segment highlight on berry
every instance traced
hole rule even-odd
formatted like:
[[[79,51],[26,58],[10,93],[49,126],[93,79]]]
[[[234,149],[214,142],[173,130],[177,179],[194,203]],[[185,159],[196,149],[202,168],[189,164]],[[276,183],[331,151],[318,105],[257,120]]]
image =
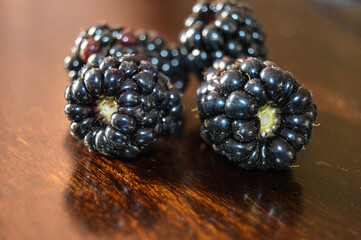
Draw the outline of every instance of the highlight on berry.
[[[296,80],[292,74],[279,68],[271,61],[263,61],[251,57],[231,62],[228,58],[220,59],[214,63],[205,76],[205,80],[197,91],[196,100],[201,121],[201,136],[206,143],[211,146],[217,153],[225,156],[230,160],[237,163],[241,168],[276,169],[285,169],[296,162],[296,153],[302,149],[310,142],[312,130],[317,118],[317,111],[316,106],[312,99],[312,94],[300,83]]]
[[[110,56],[101,60],[99,65],[95,63],[88,63],[81,69],[80,76],[69,84],[65,91],[65,98],[67,102],[64,109],[67,117],[70,121],[70,133],[76,138],[84,141],[85,146],[91,151],[98,152],[106,156],[132,158],[136,157],[150,149],[151,145],[157,138],[176,133],[180,130],[183,111],[183,106],[181,102],[181,91],[174,87],[168,78],[149,62],[134,55],[124,55],[120,58]]]
[[[167,76],[175,87],[181,90],[185,89],[188,81],[188,71],[186,66],[183,62],[177,45],[168,41],[159,33],[155,31],[147,31],[139,29],[132,29],[121,27],[110,27],[106,24],[99,24],[91,27],[81,32],[75,42],[71,55],[65,58],[65,67],[69,72],[69,80],[73,81],[80,77],[82,67],[86,64],[94,63],[99,65],[103,58],[108,56],[121,57],[126,54],[134,54],[149,61],[157,67],[159,71]]]
[[[179,44],[181,53],[190,70],[196,73],[201,80],[202,78],[202,73],[213,64],[214,60],[227,56],[234,59],[239,58],[243,58],[249,56],[265,59],[267,54],[267,50],[265,46],[265,35],[262,30],[260,24],[255,18],[250,8],[238,1],[225,0],[217,1],[204,0],[206,1],[199,1],[194,5],[192,13],[185,21],[184,28],[179,37]]]

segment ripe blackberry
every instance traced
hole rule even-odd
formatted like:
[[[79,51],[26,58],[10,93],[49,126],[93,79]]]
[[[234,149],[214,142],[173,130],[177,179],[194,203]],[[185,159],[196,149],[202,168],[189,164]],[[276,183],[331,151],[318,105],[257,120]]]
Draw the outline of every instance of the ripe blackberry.
[[[65,58],[65,67],[69,72],[69,77],[71,81],[77,79],[80,75],[82,67],[87,63],[95,63],[99,64],[104,57],[109,56],[121,57],[125,54],[135,54],[149,61],[158,67],[159,71],[169,77],[173,85],[180,90],[184,89],[188,81],[188,76],[186,66],[181,60],[181,56],[177,47],[174,43],[169,43],[158,33],[154,31],[135,30],[123,28],[111,28],[107,25],[96,25],[82,32],[76,40],[75,45],[72,50],[72,55]]]
[[[147,150],[157,137],[174,133],[180,128],[183,111],[183,106],[180,101],[181,97],[181,92],[172,85],[167,77],[148,61],[142,60],[137,56],[131,55],[125,55],[121,58],[107,57],[102,60],[99,65],[92,63],[84,66],[78,79],[71,82],[65,90],[65,98],[68,102],[65,106],[65,113],[70,122],[70,132],[74,137],[84,141],[87,148],[92,151],[97,151],[108,156],[132,158]]]
[[[196,100],[200,117],[202,121],[201,130],[201,136],[206,143],[212,146],[217,153],[224,155],[230,160],[235,162],[242,168],[250,168],[267,169],[271,168],[280,169],[286,168],[296,161],[296,153],[306,146],[310,141],[312,129],[317,117],[317,111],[310,92],[294,78],[292,74],[277,67],[273,62],[267,61],[263,62],[256,58],[238,59],[228,70],[214,69],[208,72],[207,81],[203,82],[197,91]]]
[[[235,60],[229,57],[230,56],[225,56],[223,57],[215,60],[211,66],[207,69],[204,75],[204,80],[208,82],[209,81],[221,75],[223,71],[229,70],[235,63]]]
[[[234,59],[249,56],[257,57],[263,60],[266,56],[266,49],[264,45],[265,37],[264,33],[260,30],[260,25],[254,18],[251,10],[237,1],[227,0],[219,1],[201,0],[194,5],[192,14],[185,20],[185,28],[180,35],[180,46],[181,52],[191,71],[194,71],[202,80],[202,72],[206,69],[217,59],[228,56]]]

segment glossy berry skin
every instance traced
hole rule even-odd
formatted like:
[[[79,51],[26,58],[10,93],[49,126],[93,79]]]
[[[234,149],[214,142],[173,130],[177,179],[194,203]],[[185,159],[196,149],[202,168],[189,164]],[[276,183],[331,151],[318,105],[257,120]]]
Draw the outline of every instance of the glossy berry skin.
[[[267,51],[264,45],[265,40],[265,36],[261,29],[260,25],[254,18],[251,10],[240,3],[236,1],[228,0],[219,1],[205,0],[200,0],[194,5],[192,13],[185,21],[185,28],[181,33],[179,39],[180,50],[191,71],[195,72],[202,81],[202,75],[203,71],[207,70],[213,63],[217,59],[227,56],[234,59],[249,56],[266,59]]]
[[[84,141],[85,146],[91,151],[99,152],[107,156],[133,158],[148,150],[153,142],[159,137],[175,133],[180,129],[183,110],[180,91],[173,86],[165,75],[160,72],[149,62],[134,55],[125,55],[121,58],[111,57],[106,57],[98,64],[87,64],[83,69],[80,77],[69,84],[64,92],[67,103],[64,108],[66,116],[71,122],[70,127],[70,133],[76,138]]]
[[[205,76],[205,80],[198,89],[196,95],[196,100],[201,121],[201,136],[206,143],[212,146],[216,152],[227,157],[231,161],[235,162],[242,168],[249,169],[253,168],[264,169],[285,169],[296,162],[296,153],[305,147],[310,141],[312,129],[317,118],[317,110],[312,98],[312,94],[299,83],[290,73],[279,68],[273,63],[267,61],[263,62],[259,59],[250,57],[245,59],[241,59],[231,62],[227,58],[218,60],[208,71]]]
[[[100,64],[104,57],[109,56],[121,57],[125,54],[135,54],[149,61],[158,68],[158,70],[167,76],[175,87],[182,90],[185,88],[188,81],[188,71],[183,61],[177,46],[173,43],[169,42],[158,33],[154,31],[149,31],[120,28],[112,28],[105,24],[103,25],[95,25],[80,33],[79,37],[75,40],[75,45],[72,50],[72,55],[65,58],[65,67],[69,72],[69,77],[71,81],[76,80],[81,74],[81,69],[85,64],[90,63]]]

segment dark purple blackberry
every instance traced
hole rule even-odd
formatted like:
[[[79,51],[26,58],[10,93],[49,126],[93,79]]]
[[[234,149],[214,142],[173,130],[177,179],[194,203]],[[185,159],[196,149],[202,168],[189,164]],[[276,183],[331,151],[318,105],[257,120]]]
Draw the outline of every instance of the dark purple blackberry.
[[[75,42],[75,45],[72,50],[72,55],[65,58],[65,67],[69,72],[69,77],[71,81],[77,79],[80,75],[82,67],[87,63],[95,63],[99,64],[104,57],[109,56],[121,57],[125,54],[136,54],[156,65],[160,72],[167,76],[176,88],[183,90],[188,82],[188,73],[184,63],[180,60],[182,59],[177,46],[173,43],[168,42],[158,33],[154,31],[148,31],[119,28],[111,28],[106,25],[96,25],[82,32]]]
[[[207,70],[204,76],[204,80],[208,81],[216,77],[221,75],[223,71],[229,70],[235,63],[235,60],[227,56],[226,56],[219,59],[216,59],[213,63]]]
[[[216,152],[235,162],[242,168],[250,168],[267,169],[271,168],[280,169],[287,168],[296,161],[296,153],[309,143],[312,129],[317,117],[317,111],[310,92],[303,87],[289,72],[283,71],[272,62],[268,61],[263,62],[256,58],[238,59],[228,70],[214,68],[208,72],[208,76],[197,91],[196,100],[200,117],[202,121],[201,130],[201,136],[207,144],[211,145]]]
[[[196,3],[193,8],[193,13],[185,20],[185,29],[180,35],[180,46],[181,52],[191,71],[194,71],[202,80],[202,72],[210,66],[217,59],[228,56],[234,59],[249,56],[256,57],[262,59],[266,57],[267,52],[264,44],[265,36],[261,29],[260,25],[254,18],[250,9],[246,7],[237,1],[228,0],[224,1],[216,1],[204,0]]]
[[[65,113],[70,122],[70,132],[76,138],[84,141],[87,148],[92,151],[97,151],[108,156],[132,158],[147,150],[156,138],[177,132],[180,128],[183,111],[183,106],[180,101],[181,97],[181,92],[172,85],[167,77],[148,61],[142,60],[137,56],[131,55],[125,55],[121,58],[111,57],[106,57],[98,64],[88,64],[83,67],[79,78],[71,82],[65,90],[65,98],[68,102],[65,106]]]

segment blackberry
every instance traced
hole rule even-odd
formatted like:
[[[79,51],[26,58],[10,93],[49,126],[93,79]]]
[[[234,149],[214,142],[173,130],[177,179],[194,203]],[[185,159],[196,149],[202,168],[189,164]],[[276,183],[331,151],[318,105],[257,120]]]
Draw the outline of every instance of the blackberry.
[[[238,59],[227,71],[215,66],[207,73],[206,81],[197,89],[196,100],[200,117],[202,121],[201,130],[201,136],[206,143],[212,146],[216,152],[235,162],[242,168],[250,168],[267,169],[271,168],[280,169],[286,168],[296,161],[296,153],[306,146],[310,141],[312,129],[317,117],[317,111],[310,92],[294,78],[292,74],[277,67],[273,62],[267,61],[263,62],[256,58]]]
[[[265,59],[267,52],[264,44],[265,36],[261,29],[260,25],[254,18],[251,10],[237,1],[228,0],[224,1],[214,1],[206,0],[204,1],[199,1],[194,5],[192,14],[185,20],[185,28],[180,35],[179,41],[181,52],[190,69],[197,74],[200,79],[202,79],[202,72],[206,69],[217,59],[227,56],[235,59],[248,56],[257,57],[261,59]]]
[[[99,64],[102,59],[107,56],[121,57],[125,54],[135,54],[150,61],[150,62],[158,67],[159,71],[167,76],[175,87],[181,90],[185,88],[188,81],[188,75],[187,70],[177,47],[174,43],[167,42],[159,33],[152,31],[137,30],[122,28],[111,28],[105,24],[103,25],[96,25],[82,32],[76,40],[75,45],[72,50],[72,55],[65,58],[65,67],[69,72],[69,77],[71,81],[77,79],[80,75],[82,67],[87,63],[95,63]]]
[[[207,69],[205,74],[204,77],[207,82],[218,76],[220,76],[223,71],[228,70],[234,65],[235,62],[236,61],[228,56],[224,56],[224,57],[215,60],[212,65],[208,68]]]
[[[70,133],[76,138],[84,141],[86,147],[92,151],[97,151],[105,155],[116,157],[125,157],[132,158],[147,150],[156,138],[175,133],[180,128],[183,111],[183,106],[180,101],[181,97],[180,91],[172,85],[167,77],[148,61],[142,60],[137,56],[131,55],[125,55],[121,58],[111,57],[106,57],[98,65],[94,63],[88,64],[83,67],[79,78],[71,82],[65,90],[65,98],[68,102],[65,106],[65,113],[70,122]]]

